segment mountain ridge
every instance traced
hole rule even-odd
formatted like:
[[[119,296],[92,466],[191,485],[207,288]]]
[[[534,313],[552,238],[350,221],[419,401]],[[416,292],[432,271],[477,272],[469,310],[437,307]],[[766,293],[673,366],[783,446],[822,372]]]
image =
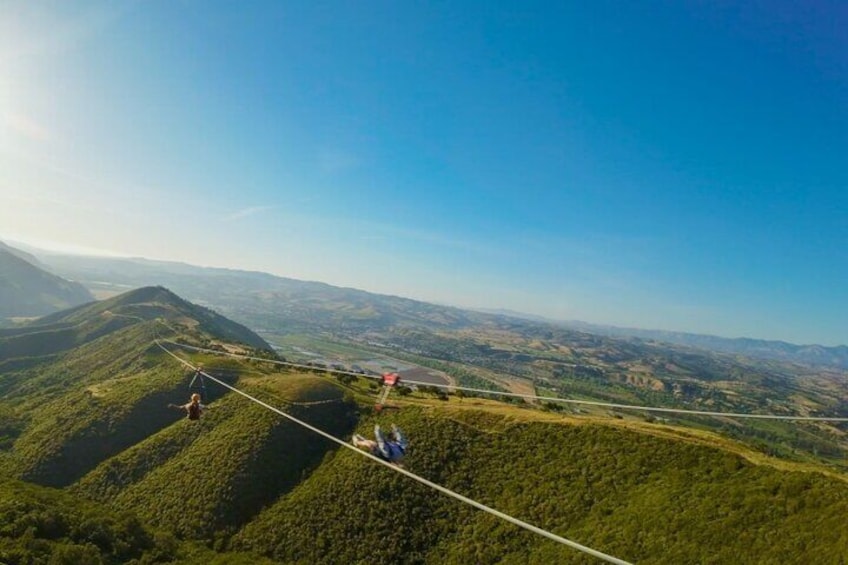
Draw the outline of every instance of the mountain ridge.
[[[50,255],[41,258],[53,268],[79,280],[108,281],[123,285],[167,284],[195,302],[207,303],[244,322],[250,321],[253,327],[260,328],[275,324],[281,315],[287,317],[291,331],[323,331],[346,330],[362,332],[389,324],[422,324],[437,328],[456,328],[488,323],[495,319],[510,319],[527,323],[558,326],[594,334],[654,340],[732,354],[848,370],[848,346],[797,345],[779,341],[750,338],[726,338],[701,334],[620,328],[576,321],[561,321],[505,309],[472,309],[434,304],[414,299],[334,286],[327,283],[292,279],[258,271],[193,266],[189,264],[145,259],[85,258]],[[318,300],[325,303],[317,310]]]
[[[0,365],[16,357],[36,357],[56,354],[88,343],[119,329],[133,325],[139,320],[153,322],[158,318],[195,319],[199,328],[216,332],[228,339],[238,341],[256,349],[272,350],[266,341],[250,330],[206,308],[191,304],[163,287],[143,287],[106,300],[82,304],[38,319],[19,327],[0,330]],[[157,326],[154,322],[150,329],[151,335],[155,334]]]
[[[35,258],[3,245],[0,249],[0,318],[31,317],[43,315],[95,300],[93,296],[82,284],[64,279],[47,271],[41,267]]]
[[[769,359],[842,369],[848,369],[848,345],[825,346],[818,344],[796,344],[780,340],[772,340],[744,337],[730,338],[708,334],[663,330],[654,330],[601,325],[572,320],[554,322],[570,328],[613,337],[630,337],[676,344],[725,353],[744,355],[758,358]]]
[[[0,240],[0,251],[6,251],[22,259],[43,270],[46,270],[45,265],[34,255],[23,250],[12,246]]]

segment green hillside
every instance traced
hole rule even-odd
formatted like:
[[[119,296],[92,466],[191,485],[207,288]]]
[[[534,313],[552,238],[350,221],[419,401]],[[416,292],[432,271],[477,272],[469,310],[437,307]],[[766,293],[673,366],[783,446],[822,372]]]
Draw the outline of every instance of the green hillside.
[[[201,424],[184,421],[161,432],[101,465],[74,487],[75,491],[110,503],[117,508],[138,509],[140,515],[154,525],[165,527],[183,537],[209,540],[232,531],[249,520],[263,507],[297,484],[303,475],[317,465],[332,446],[327,441],[263,408],[231,396],[212,406]],[[289,406],[291,413],[335,435],[349,435],[355,421],[351,403],[344,401],[340,390],[328,383],[309,377],[289,377],[279,383],[278,390],[296,401],[317,397],[337,401],[313,406]]]
[[[848,506],[848,484],[843,480],[801,471],[785,471],[766,465],[757,465],[720,447],[651,434],[649,429],[632,429],[602,424],[553,422],[468,410],[404,408],[393,418],[414,440],[407,467],[432,480],[521,519],[622,558],[641,563],[721,563],[841,563],[848,558],[848,536],[843,525]],[[250,548],[285,562],[336,563],[366,561],[440,563],[584,563],[587,557],[469,508],[346,452],[342,452],[246,527],[234,542],[237,548]]]
[[[2,478],[0,482],[0,563],[14,564],[37,563],[75,564],[120,563],[170,563],[177,560],[181,545],[173,536],[149,530],[132,514],[112,512],[101,505],[90,503],[56,490]]]
[[[240,343],[254,348],[270,350],[270,346],[254,332],[208,309],[187,302],[163,287],[148,287],[131,291],[109,299],[80,306],[43,317],[22,327],[0,330],[0,370],[9,361],[53,355],[91,342],[125,328],[134,327],[140,322],[148,321],[146,338],[148,342],[159,333],[168,335],[167,325],[154,325],[152,321],[160,319],[179,326],[181,331],[200,339],[202,333],[207,344],[211,336],[230,342]]]
[[[251,330],[226,318],[207,308],[188,302],[164,287],[155,286],[139,288],[105,300],[56,313],[37,320],[30,326],[44,329],[90,323],[98,319],[103,324],[132,324],[140,318],[144,320],[151,320],[159,318],[182,324],[184,328],[204,333],[217,339],[244,344],[258,349],[270,349],[269,345]],[[123,318],[116,322],[114,318]]]
[[[26,481],[6,480],[0,496],[0,563],[125,562],[252,563],[261,558],[278,563],[595,563],[589,557],[468,506],[391,471],[207,380],[205,416],[195,423],[167,404],[185,402],[192,373],[155,343],[157,337],[251,353],[251,332],[160,288],[149,288],[61,313],[0,336],[5,352],[0,364],[0,475]],[[373,381],[281,369],[263,361],[241,361],[216,355],[190,353],[170,344],[174,353],[221,379],[347,442],[354,431],[370,436],[374,423],[400,425],[412,441],[406,469],[522,520],[620,558],[639,563],[848,563],[848,534],[843,524],[848,508],[848,475],[824,467],[770,458],[718,434],[686,428],[584,414],[567,416],[529,405],[411,391],[393,397],[391,409],[375,414]],[[57,345],[53,331],[70,330],[72,338]]]
[[[807,353],[777,342],[736,343],[741,347],[714,345],[724,353],[654,341],[663,335],[641,334],[652,339],[598,335],[547,321],[469,311],[316,283],[281,278],[263,273],[195,267],[191,265],[133,259],[90,258],[83,260],[53,256],[44,258],[57,270],[100,289],[166,282],[185,296],[208,305],[256,330],[286,357],[304,363],[315,363],[381,372],[398,370],[390,366],[405,365],[409,373],[436,372],[436,380],[449,379],[461,386],[547,396],[706,411],[822,417],[848,417],[848,376],[839,361],[845,348],[804,347]],[[739,439],[766,453],[848,469],[848,438],[844,426],[755,421],[738,422],[714,418],[656,415],[661,420],[710,429]],[[711,339],[686,342],[709,346]]]
[[[5,444],[13,446],[0,459],[0,464],[16,477],[51,486],[67,486],[104,460],[122,451],[177,420],[180,415],[167,408],[168,403],[185,401],[187,376],[179,364],[162,362],[162,352],[153,342],[154,337],[171,332],[170,328],[181,328],[185,335],[208,343],[221,336],[237,336],[242,341],[262,345],[263,341],[250,331],[207,310],[188,304],[161,287],[134,291],[119,297],[55,314],[22,329],[6,331],[0,338],[0,367],[3,371],[0,381],[0,408],[10,415]],[[212,399],[222,391],[215,389]]]
[[[132,512],[117,512],[106,505],[86,501],[58,490],[9,479],[0,479],[0,563],[8,565],[33,565],[37,564],[64,565],[149,565],[153,564],[270,565],[271,561],[257,555],[247,553],[215,552],[199,544],[181,541],[169,533],[146,526]]]

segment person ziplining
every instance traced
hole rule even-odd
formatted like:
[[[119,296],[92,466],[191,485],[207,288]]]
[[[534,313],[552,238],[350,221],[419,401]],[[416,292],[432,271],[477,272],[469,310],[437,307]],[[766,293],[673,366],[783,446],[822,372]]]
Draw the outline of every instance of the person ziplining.
[[[182,405],[168,404],[169,408],[181,409],[186,411],[188,420],[199,420],[207,407],[206,403],[206,388],[204,378],[203,366],[199,365],[195,370],[195,372],[189,384],[189,391],[197,391],[192,393],[188,403]]]
[[[371,452],[371,440],[367,440],[361,436],[354,436],[354,446],[291,415],[201,370],[168,349],[160,339],[154,342],[166,353],[185,366],[197,371],[219,385],[339,445],[355,451],[360,451],[363,456],[370,457],[376,461],[430,488],[534,533],[616,565],[631,565],[630,563],[573,541],[499,511],[408,471],[402,465],[388,461],[380,448],[380,440],[382,436],[385,449],[391,450],[394,441],[402,454],[405,454],[408,443],[398,428],[393,425],[393,439],[384,438],[379,426],[375,426],[376,449],[381,455],[376,455]],[[360,440],[369,447],[360,450],[357,444]]]
[[[352,444],[357,447],[366,451],[386,461],[396,465],[402,467],[401,461],[405,455],[408,448],[408,441],[400,429],[396,425],[392,424],[392,432],[386,437],[383,433],[378,423],[374,428],[375,440],[369,440],[358,434],[355,434],[352,439]]]
[[[187,404],[181,405],[169,404],[168,407],[172,408],[185,410],[189,420],[199,420],[202,414],[207,407],[206,405],[201,402],[201,396],[197,393],[193,393],[190,400]]]

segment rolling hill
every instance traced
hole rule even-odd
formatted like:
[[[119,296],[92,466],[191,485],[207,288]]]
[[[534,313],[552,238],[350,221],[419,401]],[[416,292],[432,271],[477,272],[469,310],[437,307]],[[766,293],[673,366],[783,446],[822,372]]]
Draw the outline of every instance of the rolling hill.
[[[105,301],[85,305],[40,319],[22,328],[0,332],[0,367],[3,371],[0,388],[5,404],[16,409],[17,420],[27,422],[14,443],[14,458],[10,459],[11,470],[20,478],[51,486],[66,486],[98,463],[149,435],[174,419],[166,404],[182,388],[180,367],[161,367],[148,360],[153,338],[171,327],[182,327],[186,336],[215,336],[253,348],[269,349],[263,340],[248,330],[204,308],[191,305],[162,287],[139,289]]]
[[[754,341],[748,355],[727,351],[710,351],[710,340],[698,347],[665,342],[649,337],[610,336],[542,320],[528,320],[509,315],[475,312],[322,284],[281,278],[265,274],[146,260],[90,258],[69,260],[60,256],[44,256],[53,268],[85,281],[104,292],[157,280],[166,281],[191,299],[210,306],[257,331],[285,356],[302,361],[365,367],[378,358],[387,367],[401,363],[441,373],[463,386],[621,403],[716,411],[789,414],[813,416],[848,416],[848,374],[839,368],[840,348],[805,348],[821,352],[818,363],[792,345],[782,355],[772,355],[780,343]],[[717,419],[687,419],[687,425],[698,425],[745,441],[765,452],[802,460],[815,460],[844,468],[848,467],[848,437],[840,426],[804,427],[801,431],[793,424],[760,422],[740,427]]]
[[[46,255],[42,259],[58,272],[81,277],[92,289],[105,292],[150,285],[164,285],[194,302],[209,306],[255,329],[275,328],[288,332],[311,331],[353,331],[384,330],[397,326],[422,326],[434,328],[460,328],[485,322],[493,317],[483,314],[399,297],[379,295],[349,288],[342,288],[322,283],[279,277],[265,273],[216,268],[205,268],[179,263],[141,259],[124,259]]]
[[[687,427],[594,415],[562,415],[531,405],[414,391],[392,401],[395,409],[375,413],[373,383],[364,378],[345,379],[253,361],[180,350],[177,341],[266,357],[260,337],[157,286],[60,313],[4,335],[0,382],[0,474],[9,478],[0,485],[0,561],[14,563],[44,561],[230,563],[326,563],[385,562],[424,563],[590,563],[589,557],[473,509],[358,456],[210,382],[206,388],[208,409],[200,422],[191,422],[167,404],[185,402],[192,373],[163,351],[164,347],[233,385],[345,440],[355,431],[369,436],[374,423],[401,425],[413,443],[405,465],[411,471],[535,525],[627,560],[642,563],[840,563],[848,560],[848,537],[843,524],[848,507],[848,475],[814,464],[798,464],[766,456],[723,436]]]
[[[400,328],[415,328],[433,331],[471,329],[496,325],[533,330],[548,328],[619,338],[636,338],[653,342],[674,344],[752,358],[844,370],[848,370],[848,345],[834,347],[789,344],[785,342],[745,338],[733,339],[680,332],[668,332],[596,325],[583,322],[550,320],[510,311],[475,311],[437,305],[399,297],[381,295],[315,282],[301,281],[263,273],[215,268],[203,268],[181,263],[147,260],[65,256],[44,253],[40,258],[55,271],[84,282],[93,290],[107,293],[134,287],[163,284],[194,302],[207,305],[252,328],[285,333],[356,333],[369,332],[388,333]]]
[[[6,251],[26,261],[31,264],[44,270],[47,270],[45,265],[39,261],[37,257],[34,255],[16,247],[11,246],[1,241],[0,242],[0,251]]]

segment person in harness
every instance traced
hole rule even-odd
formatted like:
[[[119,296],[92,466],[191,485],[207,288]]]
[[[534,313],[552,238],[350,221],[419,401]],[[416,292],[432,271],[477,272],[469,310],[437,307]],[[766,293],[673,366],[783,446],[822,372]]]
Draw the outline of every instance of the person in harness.
[[[206,405],[202,404],[200,394],[194,392],[189,403],[181,405],[168,404],[170,408],[182,409],[186,411],[189,420],[199,420],[203,412],[206,408]]]
[[[408,442],[398,427],[393,424],[391,433],[386,437],[383,433],[379,425],[375,425],[374,431],[376,440],[369,440],[360,435],[355,434],[352,439],[353,445],[370,453],[388,462],[401,466],[401,462],[408,448]]]

